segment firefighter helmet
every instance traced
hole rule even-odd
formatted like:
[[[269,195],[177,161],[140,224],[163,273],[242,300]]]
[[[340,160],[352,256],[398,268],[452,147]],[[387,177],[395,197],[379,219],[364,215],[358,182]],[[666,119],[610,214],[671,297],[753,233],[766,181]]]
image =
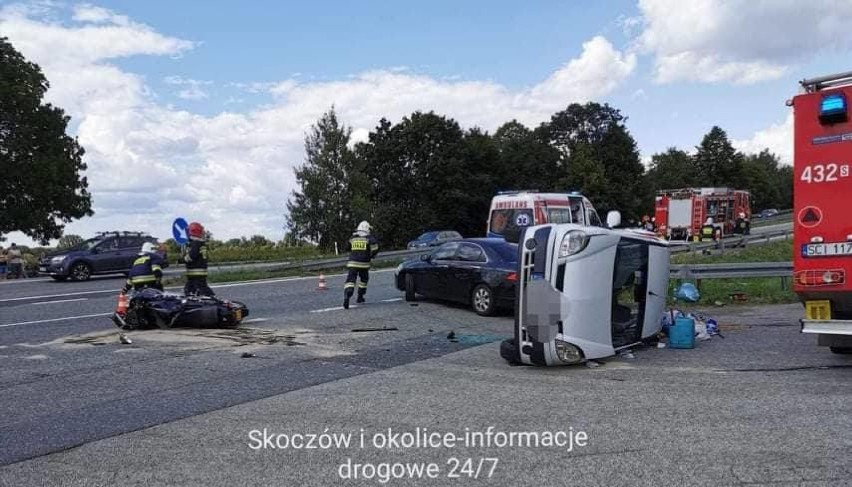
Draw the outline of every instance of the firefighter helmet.
[[[194,238],[203,238],[204,234],[204,227],[200,223],[196,222],[191,222],[188,227],[188,233],[189,237]]]
[[[363,222],[360,222],[357,228],[358,233],[359,232],[363,232],[368,234],[371,232],[371,228],[370,224],[366,221],[361,221]]]
[[[154,253],[157,249],[156,245],[154,243],[150,242],[146,242],[142,245],[141,252],[142,253]]]

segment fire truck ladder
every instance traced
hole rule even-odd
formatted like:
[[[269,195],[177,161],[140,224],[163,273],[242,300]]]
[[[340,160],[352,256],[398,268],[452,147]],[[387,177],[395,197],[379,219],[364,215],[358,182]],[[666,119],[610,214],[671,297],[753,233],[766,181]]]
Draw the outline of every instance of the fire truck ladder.
[[[696,201],[693,197],[692,204],[692,227],[693,235],[696,235],[700,232],[704,222],[703,219],[703,209],[704,201],[700,200]]]
[[[818,91],[822,89],[838,86],[852,84],[852,71],[803,80],[800,82],[805,92],[810,93]]]

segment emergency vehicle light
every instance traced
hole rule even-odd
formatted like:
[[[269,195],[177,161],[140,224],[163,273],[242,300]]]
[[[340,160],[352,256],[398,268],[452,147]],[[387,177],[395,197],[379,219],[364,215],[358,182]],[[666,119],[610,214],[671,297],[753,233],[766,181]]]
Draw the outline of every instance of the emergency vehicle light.
[[[819,120],[822,124],[844,122],[848,121],[847,108],[847,101],[844,93],[832,93],[822,97],[820,104]]]

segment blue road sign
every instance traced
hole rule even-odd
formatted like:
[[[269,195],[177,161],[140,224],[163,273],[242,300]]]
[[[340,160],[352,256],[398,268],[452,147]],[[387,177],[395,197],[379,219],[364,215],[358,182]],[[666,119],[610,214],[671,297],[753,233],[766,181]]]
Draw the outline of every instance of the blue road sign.
[[[173,237],[178,243],[182,245],[188,243],[188,236],[187,232],[188,224],[185,219],[181,218],[177,218],[173,223],[172,228]]]

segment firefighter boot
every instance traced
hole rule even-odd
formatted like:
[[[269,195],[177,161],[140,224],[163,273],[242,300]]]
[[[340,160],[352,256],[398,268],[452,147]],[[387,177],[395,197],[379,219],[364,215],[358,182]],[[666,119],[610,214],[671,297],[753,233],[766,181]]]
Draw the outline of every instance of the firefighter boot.
[[[352,290],[347,288],[344,292],[344,300],[343,305],[344,309],[349,309],[350,301],[350,299],[352,295]]]
[[[356,301],[356,303],[364,303],[365,301],[364,295],[366,290],[362,289],[359,289]]]

